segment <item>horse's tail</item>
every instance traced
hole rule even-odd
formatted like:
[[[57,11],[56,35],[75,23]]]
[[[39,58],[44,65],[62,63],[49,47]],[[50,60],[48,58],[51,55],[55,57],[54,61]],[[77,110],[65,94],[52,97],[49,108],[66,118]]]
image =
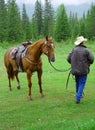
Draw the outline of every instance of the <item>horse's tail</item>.
[[[4,58],[4,63],[7,70],[8,77],[12,79],[13,80],[15,76],[13,69],[13,67],[9,60],[9,54],[10,50],[9,50],[5,53]]]
[[[10,64],[8,67],[8,71],[7,69],[9,77],[13,80],[15,76],[12,65]]]

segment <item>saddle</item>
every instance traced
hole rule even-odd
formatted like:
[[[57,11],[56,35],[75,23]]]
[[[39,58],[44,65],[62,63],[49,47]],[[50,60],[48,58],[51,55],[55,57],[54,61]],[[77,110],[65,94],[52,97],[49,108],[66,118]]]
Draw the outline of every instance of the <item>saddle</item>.
[[[14,48],[10,54],[12,59],[15,60],[18,68],[18,70],[23,72],[24,70],[23,71],[22,59],[25,55],[27,50],[27,47],[22,45],[21,45],[18,47]]]

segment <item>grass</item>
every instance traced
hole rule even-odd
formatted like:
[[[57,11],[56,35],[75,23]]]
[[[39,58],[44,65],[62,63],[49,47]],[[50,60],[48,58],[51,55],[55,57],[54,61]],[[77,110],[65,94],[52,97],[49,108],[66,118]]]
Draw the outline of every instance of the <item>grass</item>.
[[[6,71],[3,62],[3,57],[6,50],[7,49],[1,46],[0,49],[0,75],[1,73],[0,80],[0,130],[94,130],[95,128],[95,89],[94,82],[95,82],[94,78],[95,74],[95,62],[91,67],[91,72],[88,76],[88,78],[85,89],[85,95],[81,102],[81,104],[75,104],[75,84],[74,80],[71,75],[70,78],[69,83],[67,91],[66,89],[66,81],[68,74],[68,72],[59,72],[54,70],[50,65],[47,60],[46,56],[42,55],[43,61],[43,74],[42,78],[43,86],[43,90],[45,95],[44,99],[40,97],[39,89],[37,81],[37,76],[35,72],[32,77],[33,85],[32,90],[33,100],[31,103],[28,99],[28,91],[26,75],[25,73],[20,73],[19,76],[21,83],[21,90],[17,90],[16,85],[16,81],[12,81],[13,90],[11,93],[8,89],[8,83]],[[56,43],[56,50],[55,48],[56,56],[56,62],[52,64],[57,68],[60,69],[66,69],[70,67],[66,60],[66,57],[73,47],[73,45],[69,44],[57,45]],[[87,45],[95,56],[95,45],[94,41],[93,43]]]

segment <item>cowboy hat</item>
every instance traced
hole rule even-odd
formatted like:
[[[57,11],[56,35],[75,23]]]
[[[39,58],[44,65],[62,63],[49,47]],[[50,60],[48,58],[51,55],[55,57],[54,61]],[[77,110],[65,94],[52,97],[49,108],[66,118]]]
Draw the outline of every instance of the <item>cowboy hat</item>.
[[[76,45],[78,45],[82,43],[82,42],[86,42],[88,40],[82,36],[78,36],[80,37],[77,37],[77,40],[73,43]]]

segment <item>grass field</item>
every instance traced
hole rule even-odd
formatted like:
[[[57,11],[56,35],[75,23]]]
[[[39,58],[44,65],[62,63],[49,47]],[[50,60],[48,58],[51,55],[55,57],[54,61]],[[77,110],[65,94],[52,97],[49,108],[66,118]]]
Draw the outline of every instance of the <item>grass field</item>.
[[[3,61],[4,54],[6,50],[8,47],[3,48],[5,47],[0,46],[0,100],[0,130],[95,130],[95,62],[91,67],[91,71],[89,75],[88,74],[88,79],[86,84],[85,91],[84,90],[85,95],[82,100],[80,104],[75,104],[75,82],[71,75],[70,78],[68,88],[67,90],[66,88],[66,83],[67,77],[69,72],[60,72],[56,71],[52,68],[48,62],[46,55],[42,55],[43,61],[43,73],[42,80],[43,84],[43,90],[45,95],[44,99],[40,97],[39,89],[37,81],[37,77],[36,73],[34,73],[32,79],[33,83],[32,92],[33,97],[33,101],[31,103],[28,99],[28,91],[26,75],[25,73],[20,73],[19,76],[21,84],[21,90],[17,90],[16,85],[17,85],[16,81],[12,81],[13,90],[11,93],[8,89],[8,83],[6,71]],[[55,46],[56,58],[56,62],[52,64],[57,68],[60,69],[66,69],[70,67],[71,66],[67,63],[66,58],[68,54],[74,46],[75,45],[66,44],[64,43],[61,45],[56,44]],[[95,57],[95,42],[92,43],[88,44],[87,45],[88,47],[92,52]]]

